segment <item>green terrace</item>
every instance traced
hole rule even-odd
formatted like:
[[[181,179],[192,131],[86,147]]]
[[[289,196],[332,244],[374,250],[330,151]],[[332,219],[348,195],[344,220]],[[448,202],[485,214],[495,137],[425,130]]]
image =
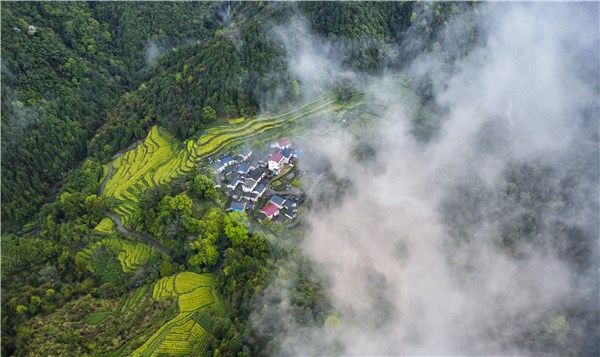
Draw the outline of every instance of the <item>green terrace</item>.
[[[153,126],[144,142],[115,160],[113,164],[114,170],[101,196],[116,199],[118,203],[113,211],[120,216],[124,226],[136,219],[140,212],[139,203],[140,198],[147,189],[180,177],[194,169],[201,161],[225,149],[242,144],[250,140],[275,138],[284,135],[292,135],[302,130],[301,120],[314,120],[339,110],[345,106],[336,102],[332,95],[323,95],[289,112],[280,115],[251,118],[231,124],[226,124],[210,128],[203,133],[198,140],[188,140],[183,144],[179,143],[160,128]],[[104,225],[98,229],[105,229]]]

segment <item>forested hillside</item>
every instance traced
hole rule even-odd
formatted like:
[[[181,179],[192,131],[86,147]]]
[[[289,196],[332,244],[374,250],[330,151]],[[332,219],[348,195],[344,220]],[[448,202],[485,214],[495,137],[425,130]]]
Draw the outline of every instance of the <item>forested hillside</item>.
[[[87,3],[3,3],[3,53],[2,80],[4,91],[2,116],[3,130],[3,230],[12,230],[32,220],[42,203],[51,200],[67,174],[88,154],[98,160],[104,160],[143,136],[152,124],[160,124],[180,139],[192,135],[215,118],[251,115],[264,110],[275,111],[280,104],[298,99],[297,80],[288,71],[286,53],[269,29],[298,14],[306,14],[314,31],[334,41],[343,55],[343,61],[348,67],[369,72],[382,70],[385,65],[399,66],[424,48],[439,46],[436,35],[451,15],[459,11],[460,4],[383,3],[379,4],[339,3],[201,3],[139,4],[91,2]],[[407,52],[405,48],[415,42],[404,40],[415,36],[409,31],[420,31],[419,47]],[[36,29],[28,35],[29,26]]]
[[[499,351],[507,354],[590,355],[600,347],[594,337],[599,319],[590,288],[578,290],[596,277],[598,224],[590,219],[597,211],[598,161],[596,107],[586,95],[588,87],[573,86],[573,106],[564,111],[526,103],[544,99],[529,87],[529,72],[506,65],[502,37],[489,37],[503,22],[484,23],[498,8],[468,2],[2,2],[2,144],[2,355],[119,356],[201,355],[228,356],[388,354],[422,354]],[[577,293],[568,298],[543,281],[538,253],[555,263],[553,271]],[[517,91],[502,75],[486,73],[499,57],[501,73],[520,70],[527,82]],[[555,293],[530,315],[526,313],[531,286]],[[436,336],[465,338],[431,348],[406,349]],[[478,297],[472,282],[479,282],[487,299],[476,311],[464,310]],[[583,65],[563,83],[598,73]],[[502,287],[518,279],[515,304]],[[519,47],[524,54],[556,33]],[[557,80],[540,88],[572,88]],[[574,139],[548,149],[563,134]],[[559,125],[567,116],[574,117],[565,130]],[[545,121],[527,123],[542,112]],[[395,330],[396,326],[410,326],[409,332]],[[498,305],[513,314],[499,315]],[[485,265],[491,256],[499,267]],[[497,100],[496,85],[505,91]]]
[[[161,4],[141,3],[137,5],[110,3],[2,3],[2,52],[3,56],[2,73],[3,98],[2,103],[2,209],[3,231],[12,229],[32,219],[42,203],[50,201],[68,172],[80,163],[87,153],[88,141],[106,120],[107,112],[132,85],[138,82],[137,75],[147,67],[147,53],[153,45],[168,48],[182,44],[190,38],[208,36],[214,29],[214,4]]]
[[[273,21],[286,8],[286,4],[252,5],[254,12],[243,11],[243,4],[238,4],[242,13],[238,15],[232,14],[228,21],[211,36],[190,40],[188,45],[173,49],[164,55],[140,80],[139,86],[120,100],[115,109],[109,112],[106,126],[102,128],[90,144],[91,154],[100,157],[107,157],[133,140],[141,137],[151,124],[158,123],[180,139],[188,138],[217,118],[237,117],[257,114],[262,109],[273,109],[278,105],[294,99],[290,92],[291,82],[284,51],[268,35],[264,36],[263,20]],[[231,11],[228,7],[219,11]]]

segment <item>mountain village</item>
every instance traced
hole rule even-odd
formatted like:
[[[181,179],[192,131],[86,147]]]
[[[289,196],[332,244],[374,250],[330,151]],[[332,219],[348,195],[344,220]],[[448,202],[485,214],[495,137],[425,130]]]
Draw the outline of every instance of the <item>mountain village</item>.
[[[301,152],[295,147],[291,141],[286,139],[275,142],[267,150],[257,153],[247,147],[237,154],[233,153],[224,155],[216,159],[209,158],[209,163],[215,178],[216,187],[226,193],[230,200],[226,210],[245,212],[259,221],[266,219],[283,222],[294,220],[298,214],[298,207],[304,200],[304,192],[287,183],[279,183],[283,180],[288,180],[298,174],[296,169]]]

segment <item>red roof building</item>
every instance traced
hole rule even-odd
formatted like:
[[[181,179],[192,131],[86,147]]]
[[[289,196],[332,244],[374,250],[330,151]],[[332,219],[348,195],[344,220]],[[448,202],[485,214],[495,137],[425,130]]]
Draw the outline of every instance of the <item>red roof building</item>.
[[[268,162],[268,167],[273,173],[273,174],[277,175],[282,168],[283,164],[287,162],[287,161],[280,151],[271,155]]]
[[[260,212],[264,214],[265,214],[266,217],[270,219],[279,214],[279,208],[273,204],[271,203],[263,208]]]
[[[272,161],[280,165],[284,157],[281,152],[278,152],[271,155],[269,161]]]

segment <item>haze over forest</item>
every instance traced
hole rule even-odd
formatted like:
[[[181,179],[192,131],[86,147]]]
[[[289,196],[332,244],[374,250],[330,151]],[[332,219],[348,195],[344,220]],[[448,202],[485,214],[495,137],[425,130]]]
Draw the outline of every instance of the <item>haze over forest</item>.
[[[307,355],[514,355],[591,356],[600,355],[600,126],[600,8],[598,3],[410,3],[303,2],[293,3],[200,2],[196,3],[2,3],[2,249],[2,352],[7,355],[37,355],[41,350],[63,355]],[[268,164],[256,182],[267,186],[254,201],[245,201],[225,166],[214,172],[215,164],[249,151],[272,159],[286,150],[293,156],[288,174]],[[274,201],[281,211],[277,218],[266,210]],[[285,138],[293,144],[276,153]],[[286,209],[274,197],[295,204]]]

